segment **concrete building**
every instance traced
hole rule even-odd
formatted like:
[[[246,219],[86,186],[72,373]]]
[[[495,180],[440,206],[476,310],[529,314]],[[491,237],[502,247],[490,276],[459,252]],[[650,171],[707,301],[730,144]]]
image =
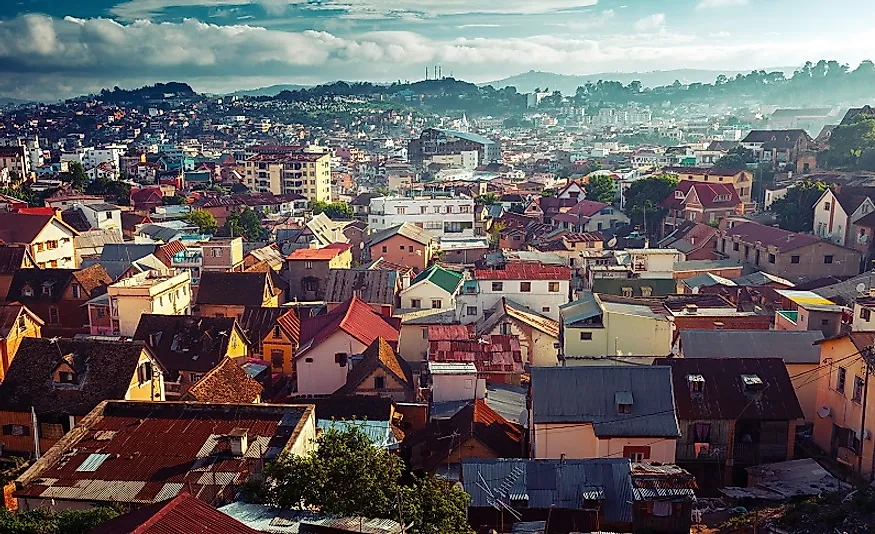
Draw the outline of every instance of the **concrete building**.
[[[135,333],[141,315],[145,313],[164,315],[190,315],[192,298],[190,284],[192,275],[186,270],[173,270],[157,271],[153,270],[137,274],[110,285],[107,290],[110,298],[110,312],[117,335],[131,336]]]
[[[421,168],[436,156],[445,156],[460,155],[464,152],[476,151],[478,155],[479,164],[486,164],[501,160],[500,146],[496,141],[479,135],[455,130],[430,128],[423,131],[419,138],[411,140],[408,145],[408,156],[411,164]]]
[[[858,191],[849,188],[839,190],[829,189],[825,191],[814,205],[814,234],[839,246],[852,246],[853,236],[851,235],[852,225],[868,214],[875,212],[875,204],[867,194],[875,191]]]
[[[284,147],[284,150],[274,151],[259,151],[245,161],[245,184],[252,190],[263,193],[272,193],[276,195],[291,194],[298,194],[312,201],[331,202],[331,155],[326,153],[305,152],[301,147]]]
[[[427,195],[404,197],[379,197],[371,199],[368,219],[370,230],[377,232],[405,223],[411,223],[427,231],[439,239],[454,238],[474,238],[474,199],[465,195],[444,195],[433,193]]]
[[[459,318],[462,324],[474,323],[484,316],[486,311],[494,307],[502,298],[506,297],[536,313],[554,320],[559,320],[559,307],[568,302],[571,271],[568,267],[545,266],[538,264],[513,263],[507,265],[504,270],[478,269],[473,270],[473,278],[464,282],[462,291],[457,298],[457,308],[460,314]]]
[[[50,268],[60,268],[71,269],[77,267],[74,243],[74,237],[79,235],[72,227],[62,221],[60,217],[48,215],[9,213],[0,213],[0,240],[10,245],[26,245],[34,263],[39,269]]]
[[[201,244],[202,256],[202,271],[243,271],[244,264],[243,241],[242,237],[234,238],[213,238]]]

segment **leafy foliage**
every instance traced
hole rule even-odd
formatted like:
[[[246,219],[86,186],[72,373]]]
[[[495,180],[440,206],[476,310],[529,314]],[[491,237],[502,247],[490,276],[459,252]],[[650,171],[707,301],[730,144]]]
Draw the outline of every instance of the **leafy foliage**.
[[[84,192],[91,195],[100,195],[112,197],[117,204],[122,205],[129,205],[130,201],[131,185],[125,182],[105,177],[99,177],[88,184]]]
[[[830,168],[875,171],[875,118],[864,116],[847,125],[841,125],[835,128],[830,137],[830,148],[822,153],[819,158],[819,164]]]
[[[47,510],[39,509],[26,512],[16,513],[0,508],[0,532],[7,534],[86,534],[99,525],[120,515],[120,511],[114,508],[100,507],[84,511],[70,510],[55,513]]]
[[[311,208],[314,214],[324,213],[331,219],[349,219],[353,218],[353,212],[350,206],[346,203],[342,202],[328,203],[320,201],[311,201]]]
[[[0,188],[0,195],[2,195],[17,199],[27,203],[31,207],[43,207],[45,204],[45,199],[56,191],[56,189],[49,190],[42,192],[36,192],[27,187],[22,187],[21,189],[7,188]]]
[[[809,232],[813,230],[814,213],[813,206],[825,190],[829,188],[829,184],[819,181],[806,180],[789,189],[786,195],[772,204],[771,209],[776,215],[778,226],[783,229],[795,232]]]
[[[715,162],[714,167],[718,169],[741,170],[746,170],[748,164],[756,163],[756,156],[751,150],[747,149],[742,146],[739,146],[731,150],[730,150],[728,154],[722,157]]]
[[[663,174],[642,179],[634,182],[626,192],[626,212],[629,216],[633,224],[644,224],[646,215],[646,224],[650,232],[655,230],[666,214],[666,210],[661,207],[661,203],[672,194],[678,183],[677,177]]]
[[[177,193],[171,196],[166,196],[162,197],[162,205],[185,205],[187,202],[187,198],[184,196]]]
[[[485,193],[487,194],[480,195],[475,198],[475,203],[485,205],[487,206],[499,204],[497,195],[494,193]]]
[[[202,210],[195,210],[187,214],[182,219],[188,222],[199,227],[201,233],[215,235],[218,230],[218,225],[216,219],[210,212]]]
[[[250,208],[246,208],[242,212],[231,214],[226,220],[222,233],[224,236],[235,237],[242,236],[249,241],[257,241],[266,239],[269,235],[269,231],[262,227],[260,219],[257,213]]]
[[[69,172],[60,174],[60,180],[70,183],[72,188],[81,192],[86,186],[88,181],[88,177],[82,165],[77,162],[71,162],[69,166]]]
[[[414,478],[412,484],[402,485],[403,463],[397,455],[375,447],[361,430],[354,425],[344,431],[330,429],[317,438],[315,451],[306,456],[299,457],[286,454],[266,467],[263,481],[248,485],[248,499],[283,508],[313,507],[327,514],[384,518],[403,521],[407,525],[414,525],[408,531],[414,534],[436,533],[469,534],[471,530],[465,518],[468,497],[462,490],[432,477]]]
[[[609,204],[613,204],[615,197],[615,186],[614,181],[609,175],[597,175],[591,176],[585,186],[586,194],[586,199]]]

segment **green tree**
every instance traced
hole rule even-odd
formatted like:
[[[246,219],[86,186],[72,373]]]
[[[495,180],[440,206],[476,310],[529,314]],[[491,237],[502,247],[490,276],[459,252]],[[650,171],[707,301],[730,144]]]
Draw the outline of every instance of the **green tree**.
[[[779,227],[794,232],[809,232],[813,230],[814,212],[813,207],[822,194],[829,188],[829,184],[819,181],[805,180],[788,190],[786,195],[772,204],[770,209],[775,213]]]
[[[485,205],[495,205],[499,204],[497,195],[494,193],[485,193],[487,194],[480,195],[475,198],[475,203]]]
[[[249,241],[258,241],[268,238],[269,232],[262,227],[258,214],[250,208],[246,208],[241,212],[232,214],[227,218],[225,226],[223,228],[223,234],[226,236],[235,237],[242,236]]]
[[[72,188],[79,191],[84,190],[88,182],[88,177],[82,165],[77,162],[71,162],[69,165],[69,171],[60,175],[61,180],[70,183]]]
[[[266,466],[262,480],[247,485],[246,493],[249,500],[288,509],[315,508],[323,513],[402,520],[406,525],[413,525],[408,531],[414,534],[468,534],[472,532],[465,518],[468,496],[460,489],[430,477],[413,479],[412,484],[402,485],[404,470],[400,457],[386,450],[377,448],[359,428],[354,425],[343,431],[331,429],[316,438],[316,449],[307,456],[294,456],[286,454]]]
[[[104,177],[99,177],[90,182],[85,189],[85,193],[92,195],[100,195],[110,197],[117,203],[121,205],[130,205],[130,197],[131,185],[125,182]]]
[[[720,158],[714,163],[714,167],[718,169],[741,170],[746,170],[749,163],[756,163],[756,156],[751,150],[746,149],[742,146],[739,146],[729,151],[725,156]]]
[[[166,196],[162,197],[162,205],[183,205],[187,204],[187,198],[176,193],[172,196]]]
[[[875,170],[873,158],[870,152],[875,151],[875,118],[869,117],[858,117],[857,120],[847,125],[841,125],[835,128],[830,136],[829,149],[821,153],[818,159],[818,163],[828,168],[845,169]]]
[[[69,510],[61,512],[56,512],[40,509],[16,513],[0,508],[0,532],[7,534],[86,534],[101,524],[120,515],[120,509],[105,507],[99,507],[93,509],[81,511]]]
[[[678,184],[678,180],[676,176],[662,174],[635,181],[626,192],[626,212],[633,224],[646,225],[649,232],[654,233],[666,214],[666,210],[661,207],[661,203],[672,194]]]
[[[188,222],[199,227],[201,233],[215,235],[218,230],[218,225],[216,219],[210,212],[203,210],[195,210],[187,214],[182,219]]]
[[[323,213],[331,219],[349,219],[353,218],[353,212],[350,206],[345,202],[328,203],[321,201],[311,201],[310,207],[314,214],[318,214]]]
[[[613,204],[615,197],[615,187],[614,180],[608,175],[596,175],[590,177],[585,187],[586,193],[586,199],[609,204]]]

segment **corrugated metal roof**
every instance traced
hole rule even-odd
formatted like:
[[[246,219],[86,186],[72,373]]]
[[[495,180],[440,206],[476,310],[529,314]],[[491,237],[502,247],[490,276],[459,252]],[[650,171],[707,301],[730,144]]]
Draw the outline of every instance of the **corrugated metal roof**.
[[[551,368],[541,367],[532,368],[533,423],[592,423],[596,436],[677,437],[680,433],[674,409],[671,370],[664,366],[588,366],[584,367]],[[619,414],[616,393],[622,393],[623,399],[629,400],[627,394],[638,400],[632,404],[631,414]]]
[[[109,454],[104,454],[97,453],[93,454],[90,454],[80,465],[76,470],[78,472],[94,472],[106,460],[112,456]]]
[[[692,330],[686,329],[680,331],[680,347],[684,358],[757,358],[772,357],[781,358],[788,363],[820,363],[820,348],[817,342],[824,339],[822,331],[764,331],[728,330]]]
[[[473,363],[463,362],[427,362],[428,368],[428,372],[433,375],[471,374],[476,374],[476,367]]]
[[[565,326],[571,326],[578,322],[602,315],[602,309],[594,295],[587,291],[581,298],[576,301],[560,306],[560,316]]]
[[[584,497],[603,498],[602,513],[606,521],[614,523],[627,523],[632,521],[632,486],[630,474],[631,468],[629,459],[601,459],[593,459],[560,461],[556,460],[498,459],[467,459],[462,462],[462,479],[465,491],[471,496],[471,507],[491,507],[493,500],[480,486],[484,480],[486,485],[494,494],[506,491],[503,498],[508,499],[511,494],[529,494],[528,509],[548,509],[554,505],[561,508],[582,509]]]
[[[217,509],[221,512],[260,532],[272,534],[297,534],[302,523],[338,528],[365,534],[401,534],[402,530],[400,524],[394,521],[386,519],[376,519],[353,517],[326,517],[313,512],[283,510],[263,505],[239,502],[235,502]]]

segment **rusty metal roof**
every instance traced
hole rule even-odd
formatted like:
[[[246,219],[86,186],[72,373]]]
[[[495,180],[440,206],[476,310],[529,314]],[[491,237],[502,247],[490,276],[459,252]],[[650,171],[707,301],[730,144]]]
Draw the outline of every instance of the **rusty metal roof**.
[[[469,362],[474,363],[479,373],[507,373],[522,372],[523,368],[521,348],[518,337],[510,335],[491,335],[481,337],[477,339],[453,339],[429,341],[428,360],[432,362]]]

